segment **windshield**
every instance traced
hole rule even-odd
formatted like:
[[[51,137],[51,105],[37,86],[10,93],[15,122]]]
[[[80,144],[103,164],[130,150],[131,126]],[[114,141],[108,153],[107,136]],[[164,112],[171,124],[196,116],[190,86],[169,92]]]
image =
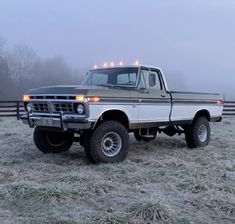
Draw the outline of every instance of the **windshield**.
[[[108,86],[113,87],[111,86],[131,87],[135,87],[137,82],[138,70],[138,68],[110,68],[106,69],[101,69],[93,70],[89,71],[89,72],[86,78],[83,83],[83,85],[87,85],[104,86]]]

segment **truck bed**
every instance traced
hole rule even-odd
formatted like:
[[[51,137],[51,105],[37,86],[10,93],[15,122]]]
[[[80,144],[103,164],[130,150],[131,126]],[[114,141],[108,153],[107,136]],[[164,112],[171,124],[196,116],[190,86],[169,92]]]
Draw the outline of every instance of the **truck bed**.
[[[171,91],[172,107],[170,116],[170,120],[173,121],[179,121],[192,120],[198,111],[202,110],[206,110],[209,112],[211,119],[216,120],[216,119],[220,119],[222,114],[223,108],[223,101],[222,97],[218,94],[214,93],[190,92],[189,92],[188,92]]]

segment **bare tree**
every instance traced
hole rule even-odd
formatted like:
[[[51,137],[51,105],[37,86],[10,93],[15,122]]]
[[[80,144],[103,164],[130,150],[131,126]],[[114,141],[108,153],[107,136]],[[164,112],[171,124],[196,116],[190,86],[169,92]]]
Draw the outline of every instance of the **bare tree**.
[[[15,94],[13,92],[12,94],[13,84],[13,83],[10,77],[9,73],[9,69],[8,64],[5,58],[1,56],[0,57],[0,90],[0,99],[2,100],[6,100],[10,98]]]
[[[5,51],[6,41],[1,35],[0,38],[0,56],[4,56],[5,55]]]
[[[1,100],[8,99],[10,98],[11,92],[10,90],[13,88],[13,83],[11,79],[10,78],[9,72],[9,68],[7,60],[5,55],[6,51],[5,52],[6,41],[4,38],[0,36],[0,98]]]
[[[44,85],[66,84],[72,83],[71,82],[72,77],[71,74],[71,70],[67,64],[63,57],[59,56],[55,56],[55,57],[48,59],[44,60],[41,64],[40,69],[37,70],[38,76],[37,74],[37,78],[36,78],[38,82],[43,84]]]
[[[12,51],[7,51],[5,45],[6,47],[6,42],[4,38],[0,37],[0,99],[20,99],[23,93],[28,89],[46,85],[69,84],[78,84],[80,80],[80,72],[76,70],[72,70],[63,57],[57,56],[47,59],[43,60],[30,48],[26,45],[22,44],[15,45]]]
[[[36,53],[30,48],[26,45],[19,44],[14,47],[13,51],[9,54],[8,58],[10,71],[11,77],[15,80],[21,81],[34,78],[33,77],[35,72],[35,69],[38,62],[39,64],[40,59]]]

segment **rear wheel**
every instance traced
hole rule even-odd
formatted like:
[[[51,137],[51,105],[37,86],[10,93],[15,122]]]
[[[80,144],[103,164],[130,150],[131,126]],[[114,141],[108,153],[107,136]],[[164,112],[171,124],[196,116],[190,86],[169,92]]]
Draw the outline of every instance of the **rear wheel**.
[[[87,157],[92,161],[96,163],[108,163],[121,162],[126,158],[130,144],[130,140],[128,132],[126,128],[120,123],[116,121],[107,121],[100,124],[90,136],[86,140],[84,146]]]
[[[55,154],[67,151],[72,145],[73,144],[73,140],[74,134],[69,132],[56,132],[40,130],[40,128],[36,127],[34,131],[34,142],[38,149],[44,153],[51,153]]]
[[[205,117],[199,117],[190,125],[189,125],[184,128],[185,132],[185,136],[187,144],[189,148],[204,147],[208,145],[210,140],[210,127],[208,119]]]

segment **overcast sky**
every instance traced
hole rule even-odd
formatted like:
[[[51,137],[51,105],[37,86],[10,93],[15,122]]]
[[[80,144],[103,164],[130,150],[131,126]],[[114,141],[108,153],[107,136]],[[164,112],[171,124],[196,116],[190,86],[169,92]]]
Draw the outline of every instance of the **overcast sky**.
[[[131,63],[138,58],[142,63],[155,65],[163,68],[171,87],[174,88],[174,81],[179,77],[184,88],[190,90],[219,91],[233,97],[235,78],[235,0],[197,0],[193,1],[185,0],[65,0],[0,0],[0,35],[6,38],[9,46],[18,43],[24,43],[31,47],[42,57],[50,57],[56,55],[63,55],[68,63],[76,67],[88,67],[94,64],[101,64],[105,61],[116,61],[123,60],[127,63]],[[182,88],[177,83],[177,89]]]

